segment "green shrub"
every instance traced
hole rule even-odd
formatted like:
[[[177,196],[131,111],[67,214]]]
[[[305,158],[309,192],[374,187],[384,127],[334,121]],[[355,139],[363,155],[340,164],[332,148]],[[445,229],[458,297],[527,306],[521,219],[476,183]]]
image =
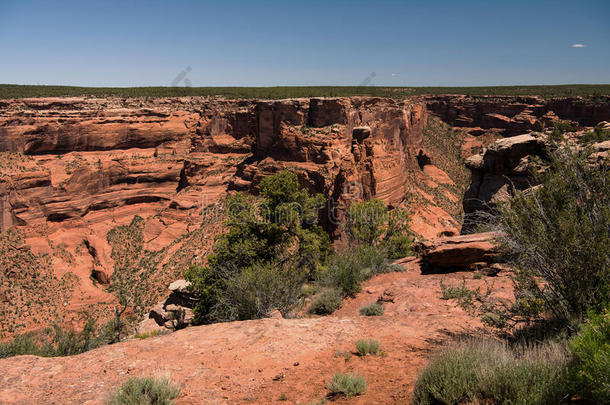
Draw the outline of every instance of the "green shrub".
[[[133,377],[123,384],[114,394],[107,403],[110,405],[171,405],[174,403],[173,399],[177,398],[179,394],[179,389],[167,378],[145,378]]]
[[[428,365],[419,376],[414,391],[414,404],[425,404],[493,403],[502,404],[558,404],[569,392],[567,377],[568,373],[569,354],[564,346],[558,343],[548,343],[537,346],[518,346],[512,349],[502,342],[478,340],[468,340],[443,350],[429,361]]]
[[[610,311],[606,310],[603,314],[592,316],[583,326],[579,333],[570,339],[569,345],[575,360],[572,375],[576,390],[582,397],[597,403],[610,403]]]
[[[329,289],[324,291],[318,296],[314,299],[309,309],[310,313],[321,315],[326,315],[331,314],[342,305],[342,297],[339,291],[333,289]]]
[[[550,156],[550,167],[535,178],[542,185],[529,193],[517,192],[509,203],[499,207],[494,229],[498,231],[498,240],[505,253],[505,257],[515,267],[514,282],[515,295],[513,304],[503,303],[495,309],[510,308],[502,315],[513,324],[551,317],[563,321],[567,326],[582,320],[588,311],[601,312],[605,303],[610,302],[610,183],[610,171],[588,165],[586,152],[574,152],[567,148],[560,148]],[[486,218],[488,223],[495,219]]]
[[[347,230],[354,241],[370,245],[377,244],[384,232],[384,227],[387,220],[387,210],[385,205],[379,198],[352,204],[348,209],[347,218]]]
[[[578,130],[578,127],[573,124],[572,122],[568,121],[559,121],[554,123],[554,128],[561,132],[561,133],[570,132],[574,132]]]
[[[17,335],[10,341],[0,344],[0,358],[5,358],[20,355],[32,354],[33,355],[40,355],[41,349],[38,336],[32,332]]]
[[[385,251],[385,255],[391,259],[395,259],[407,256],[411,253],[411,239],[408,228],[410,220],[409,215],[403,209],[397,208],[389,211],[381,200],[375,199],[352,204],[349,208],[347,215],[347,224],[346,228],[352,240],[358,244],[377,247]]]
[[[302,273],[302,282],[306,278],[313,279],[319,266],[325,261],[331,249],[329,237],[318,224],[318,212],[325,202],[321,194],[310,195],[300,188],[297,175],[287,170],[264,179],[260,184],[260,198],[238,193],[228,198],[226,204],[228,219],[226,223],[228,230],[218,237],[208,258],[208,266],[193,267],[185,271],[185,278],[192,283],[191,289],[198,299],[194,309],[195,323],[208,323],[222,320],[245,319],[250,316],[259,316],[264,309],[257,303],[252,307],[253,300],[260,299],[261,293],[254,297],[252,288],[245,292],[243,283],[247,280],[255,281],[261,285],[261,279],[254,276],[251,269],[255,266],[269,269],[272,264],[290,262],[294,269],[290,274],[290,281],[296,270]],[[235,311],[235,293],[240,290],[249,295],[250,309],[243,307]],[[278,271],[277,278],[284,278],[279,269],[284,266],[275,266]]]
[[[267,263],[257,263],[244,269],[227,280],[225,290],[216,305],[211,311],[212,319],[220,321],[255,319],[263,318],[275,308],[284,314],[297,302],[301,292],[301,288],[306,276],[290,262],[281,265],[271,262]]]
[[[363,307],[359,310],[360,315],[367,316],[379,316],[383,315],[384,311],[384,310],[383,306],[379,303],[376,302]]]
[[[56,324],[48,328],[41,332],[30,332],[15,336],[12,341],[0,344],[0,358],[3,358],[26,354],[47,357],[56,357],[73,355],[82,353],[93,349],[110,342],[111,337],[103,327],[97,327],[93,320],[88,320],[85,324],[84,328],[80,331],[70,328],[63,327]]]
[[[366,390],[367,384],[363,377],[350,374],[344,374],[336,373],[328,384],[329,396],[343,395],[348,398],[363,394]]]
[[[356,342],[356,348],[358,355],[362,356],[371,355],[377,355],[379,352],[379,341],[371,339],[367,340],[363,339]]]
[[[352,296],[361,291],[361,282],[377,274],[394,271],[395,269],[387,260],[383,253],[378,249],[374,247],[365,245],[361,245],[336,254],[330,257],[325,270],[320,276],[321,282],[326,285],[339,288],[346,296]]]
[[[610,139],[610,130],[605,130],[601,128],[594,128],[594,130],[586,133],[578,140],[580,144],[591,144],[605,141]]]
[[[306,297],[314,295],[319,291],[319,286],[314,284],[310,284],[306,283],[301,288],[300,294],[302,297]]]

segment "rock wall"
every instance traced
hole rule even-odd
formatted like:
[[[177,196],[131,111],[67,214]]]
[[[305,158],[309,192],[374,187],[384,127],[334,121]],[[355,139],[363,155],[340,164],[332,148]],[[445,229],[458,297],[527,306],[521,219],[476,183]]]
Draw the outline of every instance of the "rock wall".
[[[217,232],[222,232],[222,217],[211,217],[208,209],[229,193],[240,190],[256,193],[260,181],[264,176],[286,169],[296,171],[303,186],[328,198],[329,204],[323,213],[323,223],[336,239],[341,237],[341,220],[349,203],[376,196],[392,206],[407,205],[409,193],[418,193],[418,183],[425,181],[426,175],[418,166],[416,158],[427,116],[425,105],[421,100],[396,101],[378,98],[356,97],[351,98],[297,99],[270,101],[209,98],[153,99],[117,99],[61,98],[0,100],[0,224],[1,230],[15,229],[23,234],[25,246],[34,254],[48,257],[51,271],[57,279],[75,276],[77,281],[60,307],[75,313],[90,305],[111,305],[114,299],[106,290],[115,265],[108,235],[113,228],[129,225],[136,214],[144,219],[141,241],[143,254],[151,254],[158,269],[154,277],[160,296],[164,295],[168,282],[180,278],[182,270],[190,264],[203,262]],[[443,232],[458,233],[459,223],[440,208],[434,208],[417,229],[425,236],[434,236],[441,231],[435,224],[443,222]],[[23,285],[7,278],[8,289],[16,291]],[[425,208],[435,207],[434,197],[430,197]],[[25,329],[37,326],[27,321]],[[2,305],[12,306],[10,299]]]
[[[564,120],[573,121],[584,126],[595,126],[598,122],[610,119],[610,97],[585,98],[579,97],[546,99],[538,96],[482,96],[445,95],[426,97],[428,109],[449,124],[459,127],[467,128],[472,134],[477,135],[486,130],[495,130],[506,136],[516,135],[535,130],[540,130],[558,120]]]

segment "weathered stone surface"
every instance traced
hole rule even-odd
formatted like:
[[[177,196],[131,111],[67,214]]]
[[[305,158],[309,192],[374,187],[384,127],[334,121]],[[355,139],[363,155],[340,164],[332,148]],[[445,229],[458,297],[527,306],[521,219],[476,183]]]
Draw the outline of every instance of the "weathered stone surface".
[[[482,153],[469,157],[466,161],[466,165],[471,171],[471,181],[463,199],[463,205],[465,216],[463,231],[469,231],[478,211],[487,211],[499,203],[508,200],[513,194],[515,190],[524,190],[532,186],[528,174],[528,164],[530,156],[546,156],[546,147],[543,139],[532,134],[524,134],[498,140],[493,143]]]
[[[416,250],[420,253],[421,257],[422,266],[425,272],[429,272],[438,269],[445,272],[449,269],[454,269],[466,268],[476,263],[484,262],[488,263],[497,261],[499,257],[499,253],[494,240],[495,233],[489,232],[487,233],[481,233],[440,238],[428,241],[421,242],[416,246]]]
[[[603,120],[610,120],[610,98],[590,99],[578,97],[545,99],[541,97],[527,96],[478,96],[442,95],[426,97],[428,109],[446,122],[454,126],[497,131],[506,136],[518,134],[530,131],[540,131],[544,125],[548,127],[558,120],[566,120],[576,122],[580,125],[592,126]]]

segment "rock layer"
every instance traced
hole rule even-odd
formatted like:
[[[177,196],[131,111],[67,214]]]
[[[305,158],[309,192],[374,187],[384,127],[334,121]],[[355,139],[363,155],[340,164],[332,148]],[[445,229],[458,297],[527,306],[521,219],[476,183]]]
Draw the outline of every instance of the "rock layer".
[[[419,99],[400,101],[371,97],[295,99],[273,101],[251,100],[230,100],[194,97],[177,99],[58,98],[6,100],[0,113],[0,223],[1,230],[18,229],[34,253],[49,257],[51,270],[58,278],[76,275],[78,281],[63,308],[76,313],[94,304],[98,308],[111,305],[114,299],[106,290],[116,264],[108,234],[115,227],[129,225],[136,214],[143,218],[142,252],[156,257],[158,270],[153,280],[160,301],[169,282],[181,277],[182,270],[192,264],[202,264],[215,235],[222,230],[222,217],[210,210],[228,193],[240,190],[256,193],[259,181],[265,176],[286,169],[297,171],[302,187],[326,195],[329,203],[322,215],[322,222],[336,239],[342,236],[341,222],[346,208],[354,201],[376,197],[393,206],[406,205],[409,193],[418,193],[418,182],[428,177],[417,165],[416,158],[427,116],[424,102]],[[435,236],[439,231],[425,222],[443,222],[443,231],[458,232],[458,222],[436,205],[432,196],[426,206],[427,217],[416,222],[423,236]],[[41,324],[27,321],[24,328],[31,329]]]

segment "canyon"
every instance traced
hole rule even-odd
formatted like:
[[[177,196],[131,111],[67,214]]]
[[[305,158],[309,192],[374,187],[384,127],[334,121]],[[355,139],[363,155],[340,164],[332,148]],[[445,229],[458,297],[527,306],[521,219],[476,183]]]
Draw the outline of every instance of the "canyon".
[[[522,159],[540,153],[542,140],[530,134],[564,120],[581,129],[610,119],[610,99],[477,96],[415,96],[401,100],[374,97],[312,98],[277,100],[230,100],[218,97],[150,98],[40,98],[0,100],[0,217],[2,268],[0,287],[1,340],[25,331],[38,330],[58,320],[78,324],[86,312],[107,320],[117,299],[107,288],[119,263],[147,264],[151,281],[150,302],[155,303],[167,295],[167,286],[192,265],[203,264],[216,236],[223,230],[225,196],[238,190],[256,194],[261,178],[287,169],[297,173],[301,187],[324,195],[328,202],[320,216],[336,247],[345,246],[343,219],[350,203],[376,197],[391,207],[403,207],[410,213],[414,238],[436,253],[431,264],[451,270],[456,264],[455,251],[445,248],[450,243],[467,243],[487,256],[489,241],[462,235],[464,219],[507,195],[512,184],[522,189],[528,187]],[[187,387],[181,403],[273,402],[286,387],[274,385],[295,384],[295,401],[310,401],[323,396],[324,382],[310,388],[305,381],[329,377],[332,368],[351,370],[361,359],[345,362],[333,354],[363,335],[377,335],[390,357],[382,364],[363,366],[376,390],[358,402],[404,402],[429,349],[442,340],[482,325],[454,304],[440,299],[439,282],[447,277],[456,284],[466,273],[422,275],[419,261],[402,262],[405,272],[383,275],[366,283],[364,290],[331,317],[304,319],[270,319],[189,328],[166,336],[108,346],[65,359],[15,358],[1,361],[2,367],[11,371],[0,378],[0,403],[58,402],[76,397],[80,403],[100,403],[112,383],[129,374],[153,370],[170,373]],[[382,320],[358,317],[357,308],[387,291],[396,297]],[[139,244],[138,257],[119,257],[120,245],[133,240]],[[379,367],[394,371],[386,391],[372,373]],[[500,272],[498,294],[509,294],[508,277]],[[62,388],[79,379],[73,372],[83,366],[82,380],[60,395]],[[45,370],[35,381],[21,377],[33,369]],[[186,354],[194,348],[207,359]],[[275,342],[258,352],[248,350]],[[95,378],[105,374],[104,386]],[[224,377],[240,367],[238,375]],[[404,374],[405,362],[413,368]],[[462,267],[478,260],[467,259]]]

